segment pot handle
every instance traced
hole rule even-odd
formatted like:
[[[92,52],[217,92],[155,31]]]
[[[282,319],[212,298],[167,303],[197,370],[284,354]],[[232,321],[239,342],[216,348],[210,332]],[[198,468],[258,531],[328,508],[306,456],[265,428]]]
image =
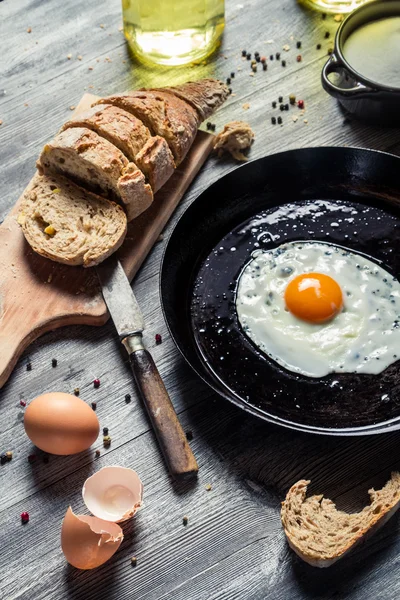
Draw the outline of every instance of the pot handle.
[[[347,74],[347,70],[345,65],[333,52],[324,66],[321,75],[322,84],[323,88],[334,97],[347,98],[373,93],[375,90],[372,89],[359,82],[352,88],[343,88],[336,85],[329,80],[328,75],[340,69],[344,70]]]

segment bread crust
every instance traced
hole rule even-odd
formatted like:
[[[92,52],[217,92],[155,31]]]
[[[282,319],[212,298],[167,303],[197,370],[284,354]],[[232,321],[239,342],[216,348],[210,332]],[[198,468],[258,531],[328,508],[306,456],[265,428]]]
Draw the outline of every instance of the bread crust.
[[[210,78],[194,82],[190,81],[181,85],[165,88],[165,90],[183,100],[192,106],[196,111],[201,122],[209,118],[225,101],[229,95],[229,88],[221,81]]]
[[[321,495],[305,498],[310,480],[300,480],[290,488],[281,508],[281,518],[288,544],[300,558],[312,566],[322,568],[330,566],[347,554],[358,544],[374,533],[379,528],[387,522],[400,506],[400,476],[399,472],[393,472],[391,478],[381,490],[369,490],[371,504],[358,513],[350,514],[337,510],[335,504]]]
[[[130,161],[135,161],[136,156],[142,149],[151,137],[149,129],[138,119],[130,113],[115,106],[109,105],[97,105],[78,115],[64,124],[60,131],[64,131],[70,128],[83,127],[91,130],[107,140],[119,149],[126,157]]]

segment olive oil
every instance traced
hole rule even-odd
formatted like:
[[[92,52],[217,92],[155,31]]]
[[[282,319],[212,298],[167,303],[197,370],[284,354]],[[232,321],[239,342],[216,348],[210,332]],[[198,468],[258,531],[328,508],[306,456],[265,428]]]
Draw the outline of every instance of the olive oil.
[[[213,52],[217,47],[224,28],[224,0],[122,0],[124,23],[124,33],[133,52],[140,58],[164,65],[180,65],[201,60]]]

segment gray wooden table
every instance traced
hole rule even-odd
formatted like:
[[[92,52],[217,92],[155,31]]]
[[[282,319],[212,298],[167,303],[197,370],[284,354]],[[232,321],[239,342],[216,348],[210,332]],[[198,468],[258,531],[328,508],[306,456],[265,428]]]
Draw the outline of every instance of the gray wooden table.
[[[13,460],[0,468],[0,599],[59,600],[263,599],[286,600],[326,598],[391,599],[399,597],[400,522],[396,517],[373,538],[345,560],[327,570],[316,570],[300,562],[286,546],[279,518],[280,503],[290,485],[300,478],[312,479],[311,492],[323,492],[336,500],[340,509],[360,509],[367,500],[367,488],[382,484],[399,464],[399,434],[367,438],[337,439],[295,433],[256,421],[217,397],[186,366],[168,335],[159,304],[158,276],[165,240],[156,245],[133,283],[147,322],[147,340],[185,429],[193,432],[192,446],[201,467],[197,486],[175,487],[170,481],[135,390],[128,364],[120,349],[111,323],[101,328],[71,327],[46,335],[31,346],[0,393],[0,451],[13,450]],[[233,94],[214,119],[218,128],[231,119],[247,119],[257,134],[251,154],[252,159],[289,148],[326,145],[353,145],[400,153],[400,130],[377,128],[346,120],[339,107],[320,87],[320,72],[338,24],[331,15],[325,19],[290,0],[228,0],[226,33],[220,52],[208,64],[182,69],[151,70],[131,62],[122,34],[120,0],[3,0],[0,4],[0,168],[1,178],[0,217],[7,213],[34,172],[34,163],[43,144],[56,132],[85,91],[108,93],[146,85],[164,85],[209,75],[225,78],[234,70]],[[60,524],[69,504],[78,513],[84,509],[80,491],[85,478],[103,466],[115,464],[136,468],[145,483],[145,507],[125,530],[126,540],[112,560],[96,571],[80,572],[68,566],[60,550]],[[51,456],[47,464],[40,454],[33,465],[27,459],[33,449],[24,432],[19,401],[52,390],[71,392],[77,386],[86,402],[96,401],[101,427],[108,427],[113,441],[109,450],[102,449],[101,436],[94,448],[101,448],[101,457],[95,460],[93,451],[70,457]],[[166,229],[166,238],[183,209],[212,182],[238,165],[212,156],[206,164]],[[249,63],[241,58],[241,49],[268,55],[280,52],[286,68],[277,61],[251,76]],[[300,112],[273,112],[270,102],[293,93],[306,104],[305,114],[295,121]],[[271,125],[272,114],[283,116],[283,126]],[[30,523],[22,527],[20,512],[29,511]],[[163,344],[155,346],[154,334],[162,333]],[[101,388],[93,389],[93,377],[101,378]],[[132,403],[125,404],[125,393],[132,393]],[[130,557],[137,556],[137,567],[131,567]],[[50,366],[53,357],[58,359],[57,369]],[[185,528],[181,522],[184,515],[190,520]],[[28,356],[33,370],[25,370]]]

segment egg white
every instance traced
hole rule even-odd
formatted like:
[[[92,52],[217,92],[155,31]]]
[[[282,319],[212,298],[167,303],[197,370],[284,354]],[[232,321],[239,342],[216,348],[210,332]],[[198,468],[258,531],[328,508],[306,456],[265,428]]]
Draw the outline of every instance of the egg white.
[[[331,244],[320,242],[305,241],[288,243],[269,251],[255,251],[250,261],[244,268],[239,278],[236,290],[236,307],[238,318],[244,332],[265,354],[290,371],[311,377],[321,377],[334,372],[340,373],[351,372],[376,374],[381,372],[400,357],[400,283],[381,267],[363,256]],[[298,275],[310,272],[317,272],[331,276],[341,287],[344,303],[342,311],[329,322],[318,324],[308,323],[298,318],[288,311],[285,305],[284,294],[289,281]]]

